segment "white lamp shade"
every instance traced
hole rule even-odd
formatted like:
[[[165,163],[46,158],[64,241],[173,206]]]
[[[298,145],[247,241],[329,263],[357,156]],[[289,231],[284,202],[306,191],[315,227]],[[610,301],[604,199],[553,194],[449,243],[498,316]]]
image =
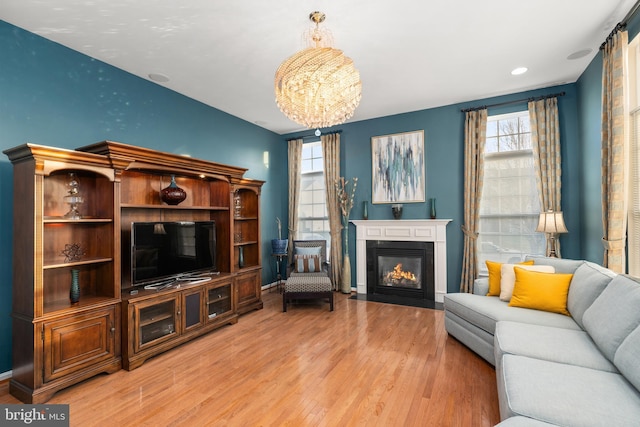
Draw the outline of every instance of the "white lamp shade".
[[[557,211],[555,212],[550,210],[548,211],[540,213],[539,221],[536,230],[537,232],[552,233],[568,233],[563,217],[562,211]]]

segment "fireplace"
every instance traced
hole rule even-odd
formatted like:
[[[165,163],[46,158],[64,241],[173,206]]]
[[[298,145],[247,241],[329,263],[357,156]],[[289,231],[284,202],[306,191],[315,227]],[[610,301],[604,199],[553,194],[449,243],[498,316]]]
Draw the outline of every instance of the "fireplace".
[[[399,296],[434,301],[435,290],[434,275],[434,242],[377,241],[371,240],[366,243],[367,257],[367,295],[373,295],[378,294]]]
[[[415,242],[431,243],[433,250],[433,264],[431,272],[423,273],[421,280],[424,289],[424,278],[433,275],[434,297],[436,303],[442,303],[447,292],[447,248],[446,241],[447,234],[446,229],[450,219],[422,219],[418,220],[353,220],[349,221],[356,226],[356,276],[357,294],[366,297],[368,293],[368,280],[367,241],[386,241],[399,243],[406,247],[408,243]],[[411,288],[407,288],[402,290],[408,292]],[[415,299],[415,301],[429,301],[425,300]]]

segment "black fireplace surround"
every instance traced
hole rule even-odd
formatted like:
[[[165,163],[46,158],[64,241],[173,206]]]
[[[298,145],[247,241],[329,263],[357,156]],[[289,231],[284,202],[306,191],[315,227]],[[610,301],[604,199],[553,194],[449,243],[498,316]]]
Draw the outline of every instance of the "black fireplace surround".
[[[401,297],[435,301],[434,257],[434,242],[417,242],[368,240],[366,244],[367,288],[367,295],[393,295]]]

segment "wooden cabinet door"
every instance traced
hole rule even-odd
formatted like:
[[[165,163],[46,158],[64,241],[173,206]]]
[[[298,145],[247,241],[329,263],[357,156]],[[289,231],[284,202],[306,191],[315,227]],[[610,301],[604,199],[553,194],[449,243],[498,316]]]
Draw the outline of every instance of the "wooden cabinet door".
[[[186,332],[190,330],[196,329],[204,325],[203,292],[202,288],[197,288],[196,290],[182,291],[182,319],[183,331]]]
[[[116,315],[115,305],[101,309],[91,311],[63,319],[50,322],[43,323],[44,341],[44,358],[43,381],[47,382],[77,371],[90,367],[99,362],[115,357],[117,332]]]
[[[261,270],[256,270],[239,274],[235,279],[235,283],[237,295],[237,309],[238,313],[244,313],[250,310],[262,308],[261,291]]]

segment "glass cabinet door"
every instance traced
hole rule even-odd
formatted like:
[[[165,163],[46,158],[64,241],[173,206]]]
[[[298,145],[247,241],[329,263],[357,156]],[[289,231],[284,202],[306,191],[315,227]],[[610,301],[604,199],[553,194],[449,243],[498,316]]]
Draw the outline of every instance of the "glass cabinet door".
[[[212,320],[225,313],[232,311],[231,284],[208,289],[207,294],[207,315],[209,320]]]
[[[136,341],[137,349],[142,349],[146,347],[157,343],[177,333],[178,325],[178,320],[177,299],[174,297],[168,300],[147,304],[143,303],[136,305],[137,319],[137,328],[138,336]]]

